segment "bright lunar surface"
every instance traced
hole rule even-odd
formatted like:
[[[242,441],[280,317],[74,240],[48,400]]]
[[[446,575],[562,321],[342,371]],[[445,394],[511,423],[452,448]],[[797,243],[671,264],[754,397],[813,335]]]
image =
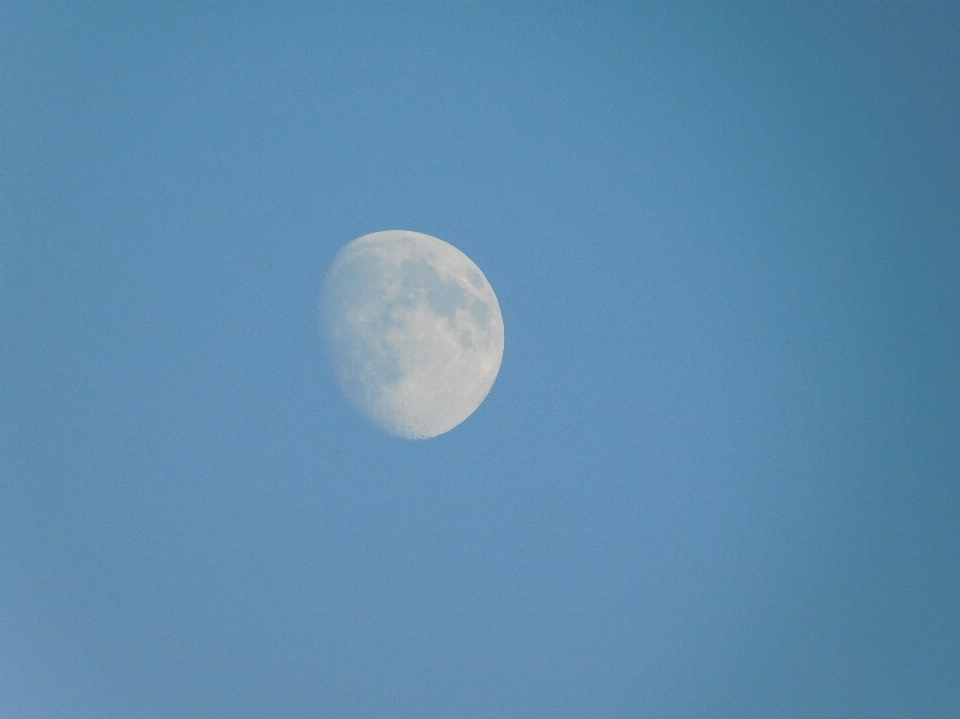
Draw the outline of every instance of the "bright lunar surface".
[[[431,438],[454,428],[475,411],[491,389],[501,364],[504,342],[504,326],[497,298],[482,272],[465,254],[446,242],[422,233],[395,230],[368,234],[349,243],[337,255],[326,276],[320,306],[321,323],[336,375],[345,396],[359,411],[391,435],[414,439]]]

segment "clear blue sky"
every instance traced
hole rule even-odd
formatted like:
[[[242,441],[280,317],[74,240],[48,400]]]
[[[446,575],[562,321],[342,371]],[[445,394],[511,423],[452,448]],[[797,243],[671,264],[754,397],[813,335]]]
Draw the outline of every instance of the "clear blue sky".
[[[0,718],[284,718],[949,718],[960,714],[960,9],[956,3],[692,3],[642,11],[638,4],[280,3],[2,3],[0,26]],[[428,442],[394,440],[365,423],[343,401],[323,354],[316,313],[320,281],[337,250],[356,236],[383,229],[411,229],[448,240],[477,262],[499,295],[507,335],[502,369],[488,400],[459,428]]]

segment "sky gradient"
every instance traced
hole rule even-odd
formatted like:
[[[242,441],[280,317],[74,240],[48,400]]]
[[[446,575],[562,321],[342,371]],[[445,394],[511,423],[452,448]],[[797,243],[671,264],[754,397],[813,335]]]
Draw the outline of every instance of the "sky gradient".
[[[256,3],[2,3],[0,13],[0,716],[22,719],[644,717],[936,718],[960,717],[960,11],[956,3],[690,3],[643,11],[638,4]],[[477,263],[498,295],[507,336],[501,374],[476,414],[447,434],[419,443],[390,438],[356,415],[342,398],[324,354],[316,317],[321,281],[337,250],[356,237],[388,228],[420,231],[450,242]]]

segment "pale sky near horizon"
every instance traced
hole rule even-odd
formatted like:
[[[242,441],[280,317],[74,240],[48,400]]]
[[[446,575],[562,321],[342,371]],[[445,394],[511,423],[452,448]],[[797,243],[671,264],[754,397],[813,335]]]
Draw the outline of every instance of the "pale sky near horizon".
[[[659,11],[636,4],[255,3],[3,2],[0,13],[0,716],[20,719],[650,717],[944,718],[960,716],[960,6],[955,3],[669,3]],[[452,243],[479,265],[500,299],[506,338],[501,374],[478,412],[449,433],[421,443],[390,438],[369,425],[344,402],[324,356],[316,319],[320,283],[337,250],[357,236],[387,228],[420,231]]]

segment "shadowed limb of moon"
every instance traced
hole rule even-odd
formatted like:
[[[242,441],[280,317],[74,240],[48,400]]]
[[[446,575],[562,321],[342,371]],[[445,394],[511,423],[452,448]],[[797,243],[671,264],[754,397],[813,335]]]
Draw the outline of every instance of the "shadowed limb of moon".
[[[421,439],[443,434],[462,422],[481,404],[495,381],[502,359],[504,340],[503,322],[497,298],[482,272],[467,256],[448,243],[431,236],[415,232],[394,230],[368,234],[349,243],[337,254],[325,278],[320,307],[321,326],[335,373],[345,397],[358,411],[388,433],[402,438]]]

